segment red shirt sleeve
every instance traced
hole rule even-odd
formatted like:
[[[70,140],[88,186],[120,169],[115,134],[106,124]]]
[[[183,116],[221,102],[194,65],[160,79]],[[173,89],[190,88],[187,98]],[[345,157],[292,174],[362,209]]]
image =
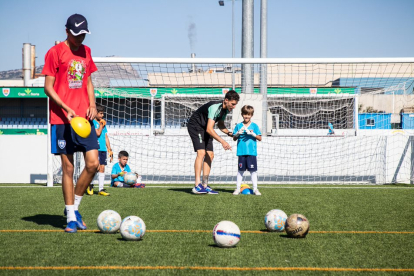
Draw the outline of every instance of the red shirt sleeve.
[[[57,71],[58,73],[59,62],[58,55],[56,51],[55,47],[52,47],[47,53],[45,57],[45,64],[42,71],[42,74],[49,76],[51,76],[56,77]]]
[[[89,68],[88,69],[90,70],[88,70],[90,73],[90,75],[98,70],[92,58],[91,49],[88,47],[86,48],[89,54],[90,58]]]

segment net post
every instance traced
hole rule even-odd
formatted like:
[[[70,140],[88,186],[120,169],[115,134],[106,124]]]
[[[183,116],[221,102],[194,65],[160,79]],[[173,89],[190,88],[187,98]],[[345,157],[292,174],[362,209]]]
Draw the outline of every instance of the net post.
[[[164,132],[165,132],[165,97],[164,93],[161,97],[161,131]]]
[[[75,152],[73,156],[74,156],[74,180],[76,186],[81,173],[81,153],[79,152]],[[63,183],[63,178],[62,181]]]
[[[154,96],[151,96],[151,108],[150,121],[151,119],[150,126],[150,136],[153,136],[154,134],[154,123],[153,125],[154,121]]]
[[[47,124],[48,128],[47,133],[47,187],[53,187],[53,156],[51,153],[51,129],[50,120],[49,103],[50,99],[48,97],[47,100]]]
[[[409,137],[411,149],[410,168],[410,184],[414,184],[414,136],[410,135]]]
[[[358,107],[359,103],[358,99],[358,95],[355,95],[354,98],[354,120],[355,136],[359,135],[358,134],[359,126],[359,112]]]
[[[262,98],[262,135],[267,136],[267,113],[268,109],[267,94],[267,84],[266,80],[267,76],[267,66],[263,64],[261,68],[262,72],[261,73],[260,94],[261,93],[263,97]]]

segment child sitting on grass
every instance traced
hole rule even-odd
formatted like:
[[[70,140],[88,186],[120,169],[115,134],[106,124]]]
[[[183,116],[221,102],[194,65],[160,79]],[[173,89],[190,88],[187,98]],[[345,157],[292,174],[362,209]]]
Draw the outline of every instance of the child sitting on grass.
[[[145,186],[146,185],[141,183],[141,176],[139,176],[136,172],[137,178],[137,183],[130,185],[124,183],[124,175],[129,172],[131,172],[131,170],[128,164],[127,164],[129,156],[128,152],[124,151],[120,151],[118,155],[118,158],[119,162],[115,164],[112,168],[111,177],[112,178],[111,182],[111,186],[114,187],[135,188],[144,188]]]

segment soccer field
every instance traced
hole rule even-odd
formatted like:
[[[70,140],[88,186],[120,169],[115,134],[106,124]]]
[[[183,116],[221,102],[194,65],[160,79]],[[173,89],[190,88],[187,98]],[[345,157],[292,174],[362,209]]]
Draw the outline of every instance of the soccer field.
[[[133,275],[137,274],[152,275],[325,275],[413,275],[414,227],[413,213],[414,205],[414,187],[409,185],[359,186],[303,185],[260,185],[262,196],[245,195],[233,196],[234,185],[211,185],[220,192],[219,196],[190,194],[191,185],[149,185],[144,189],[130,189],[108,188],[111,196],[84,196],[80,210],[89,229],[75,234],[63,233],[66,219],[63,215],[64,206],[60,187],[48,188],[38,185],[1,184],[0,189],[1,215],[0,236],[0,275]],[[139,216],[146,222],[147,231],[142,241],[123,241],[120,234],[103,234],[98,231],[95,218],[105,209],[116,210],[123,218],[130,215]],[[299,213],[304,215],[310,220],[310,232],[305,239],[288,239],[285,233],[270,233],[265,230],[264,217],[270,209],[281,209],[288,214]],[[221,220],[231,220],[241,228],[241,239],[237,247],[226,249],[215,246],[212,237],[213,226]]]

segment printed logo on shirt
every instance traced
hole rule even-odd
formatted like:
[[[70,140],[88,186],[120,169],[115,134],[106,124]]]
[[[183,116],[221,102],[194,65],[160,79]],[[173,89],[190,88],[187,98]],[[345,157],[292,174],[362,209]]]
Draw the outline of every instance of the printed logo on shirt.
[[[60,149],[64,149],[66,145],[66,141],[64,140],[58,140],[58,145]]]
[[[74,89],[81,88],[83,83],[83,79],[86,72],[86,66],[84,61],[82,60],[71,60],[69,65],[68,68],[68,73],[67,75],[69,87],[70,89]]]

